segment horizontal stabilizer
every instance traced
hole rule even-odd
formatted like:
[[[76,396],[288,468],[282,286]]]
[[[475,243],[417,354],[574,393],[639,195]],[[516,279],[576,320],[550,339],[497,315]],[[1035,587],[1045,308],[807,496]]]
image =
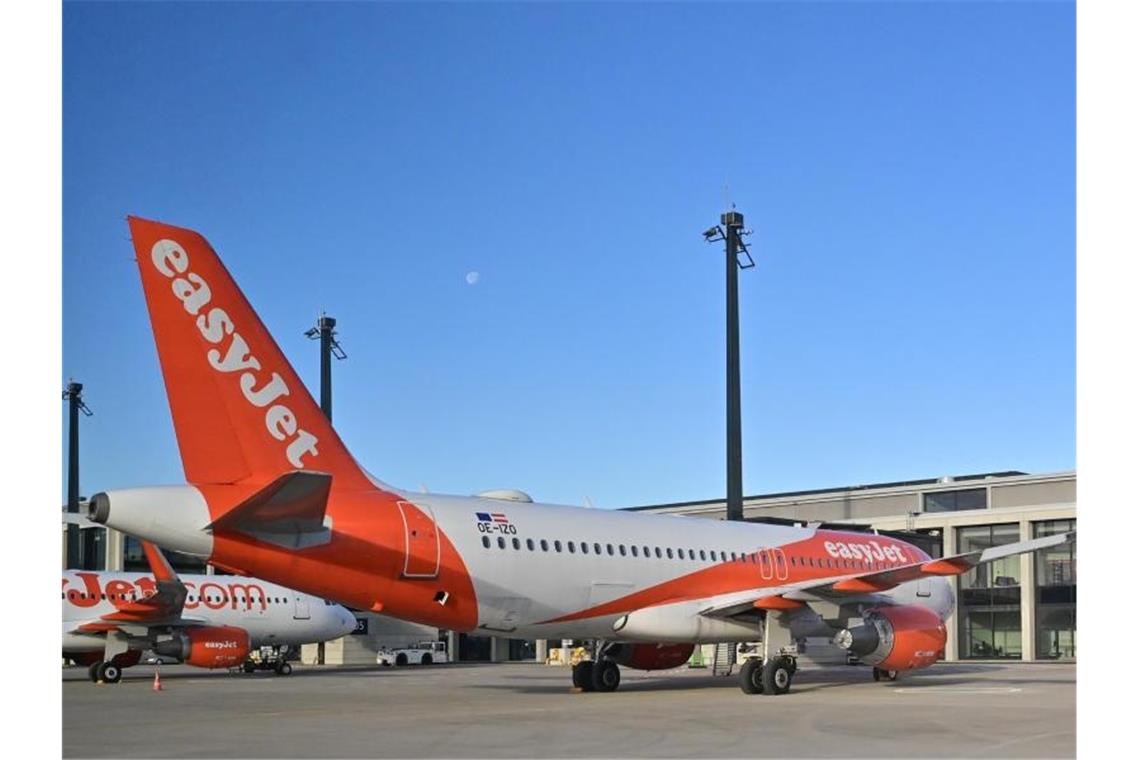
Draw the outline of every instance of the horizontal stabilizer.
[[[208,526],[216,533],[233,532],[245,534],[257,539],[292,549],[297,549],[327,543],[332,536],[325,524],[325,514],[333,477],[328,473],[299,470],[282,475]]]

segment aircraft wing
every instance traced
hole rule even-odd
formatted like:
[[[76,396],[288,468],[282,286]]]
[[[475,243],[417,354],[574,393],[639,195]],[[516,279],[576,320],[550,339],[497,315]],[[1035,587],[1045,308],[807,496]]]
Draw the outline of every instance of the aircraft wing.
[[[187,593],[187,589],[157,546],[147,541],[142,541],[142,546],[155,579],[156,590],[152,593],[132,600],[116,600],[115,611],[78,624],[73,631],[77,633],[98,633],[114,630],[165,625],[187,625],[202,623],[181,616]]]
[[[1071,542],[1076,537],[1074,531],[926,561],[907,564],[885,570],[849,574],[728,594],[712,599],[709,607],[701,610],[701,614],[712,617],[729,617],[757,610],[787,611],[801,608],[814,599],[852,599],[857,596],[883,592],[907,582],[930,576],[950,576],[964,574],[978,565],[1006,557],[1034,551]]]

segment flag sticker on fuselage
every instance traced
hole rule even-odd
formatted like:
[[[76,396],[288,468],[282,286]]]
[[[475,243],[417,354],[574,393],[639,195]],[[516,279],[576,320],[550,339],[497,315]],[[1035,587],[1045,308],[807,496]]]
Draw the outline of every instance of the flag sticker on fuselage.
[[[475,512],[478,528],[481,533],[496,533],[512,535],[517,533],[516,527],[512,525],[506,515],[502,513],[493,513]]]

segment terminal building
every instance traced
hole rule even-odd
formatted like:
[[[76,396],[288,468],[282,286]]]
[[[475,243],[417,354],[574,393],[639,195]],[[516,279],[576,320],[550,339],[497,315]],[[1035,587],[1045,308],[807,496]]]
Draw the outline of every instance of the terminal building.
[[[884,532],[913,542],[935,558],[1076,530],[1076,473],[1066,472],[1038,475],[1012,471],[750,496],[744,498],[744,520]],[[1076,658],[1076,543],[991,562],[950,580],[957,600],[955,615],[948,621],[947,661],[998,659],[1047,660]],[[303,660],[319,659],[329,664],[374,662],[378,646],[402,646],[437,637],[448,639],[450,652],[463,660],[544,660],[549,647],[561,646],[561,642],[492,639],[445,632],[361,611],[362,631],[326,646]],[[149,570],[137,539],[97,526],[83,528],[84,569],[142,571]],[[630,511],[724,520],[726,503],[722,499],[630,507]],[[211,572],[199,560],[167,552],[174,566],[180,572]]]

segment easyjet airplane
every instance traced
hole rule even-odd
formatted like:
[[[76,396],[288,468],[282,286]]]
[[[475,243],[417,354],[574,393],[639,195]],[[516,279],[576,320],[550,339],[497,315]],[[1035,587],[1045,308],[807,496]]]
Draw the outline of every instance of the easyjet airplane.
[[[589,638],[603,641],[596,658],[574,668],[573,682],[584,690],[612,691],[620,683],[619,665],[649,670],[680,666],[699,642],[764,641],[758,656],[742,666],[741,686],[746,693],[784,694],[795,675],[796,638],[823,635],[873,667],[876,678],[931,665],[943,652],[953,599],[948,579],[981,563],[1062,543],[1072,536],[1053,536],[934,560],[917,547],[900,540],[872,534],[544,505],[502,498],[445,496],[401,491],[374,478],[355,462],[207,241],[191,230],[131,217],[129,223],[188,485],[101,492],[88,502],[90,519],[203,558],[229,571],[266,578],[353,606],[455,631],[533,638]],[[295,292],[299,278],[283,273],[276,287]]]
[[[357,625],[354,616],[342,606],[261,580],[212,575],[189,575],[181,580],[157,547],[144,540],[143,546],[152,574],[67,570],[62,579],[63,618],[63,656],[88,667],[91,680],[118,684],[124,668],[136,664],[145,650],[201,668],[241,667],[252,649],[262,646],[293,646],[330,640],[351,633]],[[292,667],[282,660],[275,669],[286,676]]]

